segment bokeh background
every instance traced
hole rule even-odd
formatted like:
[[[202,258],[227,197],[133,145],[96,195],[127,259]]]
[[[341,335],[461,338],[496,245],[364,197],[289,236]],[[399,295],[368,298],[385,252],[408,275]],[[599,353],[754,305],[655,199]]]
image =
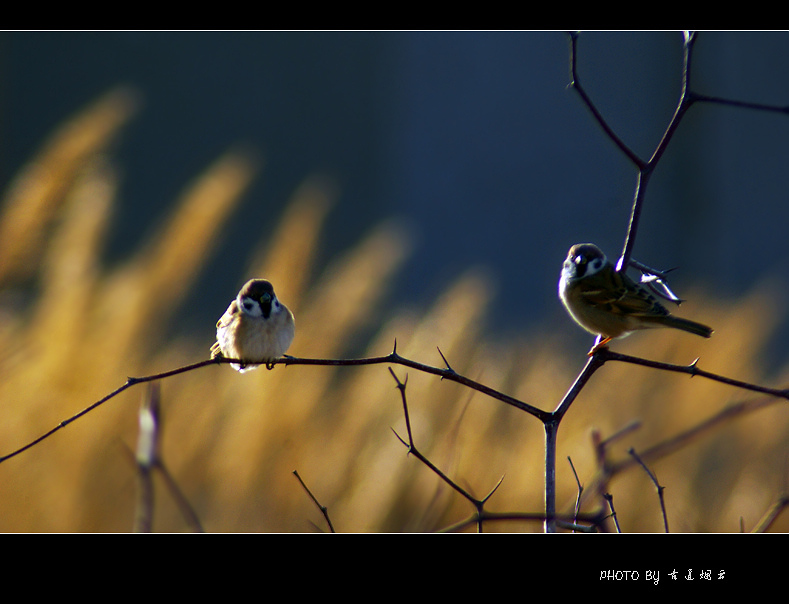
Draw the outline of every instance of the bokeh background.
[[[387,353],[396,337],[399,352],[439,366],[438,345],[456,369],[545,409],[555,406],[583,364],[591,339],[566,318],[555,295],[559,268],[569,245],[589,239],[616,256],[624,241],[636,172],[596,124],[569,84],[569,43],[563,32],[3,32],[0,36],[0,180],[4,195],[0,227],[0,335],[3,339],[1,454],[25,443],[121,384],[126,376],[153,373],[205,358],[214,336],[214,323],[247,277],[266,276],[297,315],[297,338],[290,352],[301,357]],[[343,531],[434,531],[472,511],[406,452],[388,428],[403,431],[402,408],[386,368],[280,368],[240,376],[226,367],[211,367],[164,381],[162,457],[209,531],[309,531],[322,520],[290,472],[297,469]],[[622,350],[678,363],[701,357],[703,367],[735,377],[780,385],[787,362],[785,235],[789,217],[784,181],[789,121],[780,114],[701,104],[691,109],[650,184],[634,256],[655,268],[679,267],[671,284],[684,299],[683,314],[716,327],[709,343],[681,334],[642,334],[617,344]],[[0,531],[123,531],[132,528],[136,483],[128,452],[136,440],[136,410],[145,389],[132,389],[28,452],[0,465]],[[540,510],[542,431],[533,419],[461,388],[407,372],[418,442],[451,475],[481,495],[506,476],[490,507],[501,510]],[[775,405],[690,444],[655,467],[662,482],[677,493],[670,523],[678,531],[732,531],[751,527],[785,488],[786,413]],[[747,394],[681,377],[607,366],[573,407],[561,430],[560,460],[570,454],[583,479],[596,470],[589,430],[611,434],[637,418],[643,424],[617,451],[650,446],[701,422]],[[644,158],[652,152],[676,106],[683,40],[679,32],[584,32],[579,43],[581,81],[617,133]],[[784,32],[703,32],[697,44],[693,88],[707,94],[777,105],[789,103],[789,35]],[[662,530],[657,503],[645,499],[649,484],[635,472],[617,484],[627,531]],[[160,484],[154,529],[189,530]],[[576,486],[568,467],[560,467],[560,500],[572,501]],[[491,530],[539,530],[539,525],[509,523]]]

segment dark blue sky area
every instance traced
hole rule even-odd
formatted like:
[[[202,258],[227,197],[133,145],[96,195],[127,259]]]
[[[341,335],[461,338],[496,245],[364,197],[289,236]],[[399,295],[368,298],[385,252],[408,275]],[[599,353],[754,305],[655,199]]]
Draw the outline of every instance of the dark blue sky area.
[[[401,216],[415,226],[418,248],[398,284],[410,303],[428,302],[470,264],[488,265],[500,285],[491,319],[498,330],[552,322],[562,312],[555,295],[559,268],[570,244],[594,240],[614,256],[622,248],[637,172],[600,130],[569,84],[569,46],[566,34],[559,32],[8,32],[0,34],[0,184],[4,185],[59,122],[112,87],[124,83],[139,89],[145,103],[117,148],[125,179],[109,257],[116,258],[133,249],[187,183],[232,144],[248,143],[265,156],[265,169],[245,200],[245,220],[237,220],[206,279],[211,291],[231,291],[242,276],[227,270],[242,251],[277,221],[278,209],[307,175],[329,173],[340,186],[340,197],[325,234],[326,257],[353,245],[373,224],[389,216]],[[788,161],[789,117],[717,106],[693,107],[650,184],[635,257],[655,267],[681,266],[677,282],[694,282],[727,296],[744,292],[767,271],[788,276],[785,240],[789,211],[784,175]],[[581,80],[617,133],[644,158],[652,152],[673,112],[679,90],[683,36],[676,32],[589,32],[579,39]],[[789,105],[789,34],[782,32],[704,32],[699,39],[694,76],[698,92],[779,105]],[[201,321],[214,320],[216,301],[194,311]],[[563,320],[569,338],[578,329]]]

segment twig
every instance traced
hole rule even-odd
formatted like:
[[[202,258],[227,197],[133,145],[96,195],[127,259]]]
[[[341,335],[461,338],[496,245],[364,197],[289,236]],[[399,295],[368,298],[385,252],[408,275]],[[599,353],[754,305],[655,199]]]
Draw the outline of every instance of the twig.
[[[611,512],[610,516],[613,520],[616,528],[616,533],[622,533],[621,528],[618,522],[618,518],[614,506],[613,501],[613,497],[610,493],[606,493],[602,496],[608,504]]]
[[[413,455],[440,478],[444,482],[475,506],[478,516],[483,511],[484,505],[487,501],[499,487],[503,479],[503,477],[486,496],[481,500],[476,498],[467,491],[461,487],[444,473],[424,455],[419,451],[414,443],[412,434],[406,394],[407,376],[402,382],[397,376],[390,366],[389,371],[396,383],[396,386],[400,393],[404,414],[408,439],[406,440],[401,437],[393,430],[395,435],[408,450],[408,453]],[[481,516],[478,525],[478,531],[482,533],[482,520]]]
[[[99,400],[67,419],[62,421],[56,426],[36,439],[7,455],[0,457],[0,463],[5,461],[21,453],[49,437],[53,434],[126,390],[134,385],[166,378],[175,375],[183,373],[209,365],[225,361],[219,361],[215,359],[199,362],[161,373],[138,378],[129,377],[125,383]]]
[[[679,365],[650,360],[614,352],[607,348],[597,350],[594,356],[599,358],[601,362],[614,361],[622,362],[673,372],[684,373],[689,375],[702,377],[738,388],[771,395],[789,400],[789,389],[767,387],[731,378],[703,370],[698,368],[698,358],[688,365]]]
[[[559,421],[566,413],[571,405],[592,376],[607,360],[603,355],[596,354],[589,358],[586,364],[549,419]],[[607,350],[606,347],[600,350]]]
[[[607,451],[609,445],[615,441],[640,428],[640,422],[634,421],[619,430],[607,438],[603,438],[599,430],[595,429],[590,434],[595,458],[598,468],[595,479],[592,483],[591,493],[595,495],[599,494],[605,499],[607,494],[603,493],[607,486],[608,480],[613,474],[608,460]],[[576,505],[580,506],[583,502],[583,493],[579,493],[579,501]]]
[[[568,87],[573,89],[577,92],[604,132],[625,155],[636,165],[640,167],[646,164],[634,151],[627,146],[624,142],[613,130],[596,107],[582,86],[579,79],[577,66],[578,62],[577,53],[577,47],[579,36],[579,32],[568,32],[570,40],[570,72],[571,80]]]
[[[766,532],[779,515],[789,506],[789,495],[783,495],[776,501],[760,520],[751,532],[754,533],[762,533]]]
[[[576,520],[580,511],[581,497],[583,491],[583,485],[582,485],[570,456],[567,457],[567,458],[577,485],[577,493],[575,505],[574,510],[574,517]]]
[[[578,32],[569,32],[570,46],[571,81],[569,86],[576,91],[606,135],[637,168],[638,172],[634,198],[629,225],[622,254],[617,264],[617,271],[624,272],[631,262],[647,185],[650,177],[667,148],[682,119],[694,103],[709,103],[741,108],[789,114],[789,105],[781,106],[741,101],[700,94],[692,90],[691,81],[693,51],[697,38],[697,32],[683,32],[684,39],[681,90],[675,111],[651,157],[646,161],[637,155],[613,130],[600,113],[579,81],[578,70]]]
[[[619,361],[667,371],[678,372],[701,377],[740,388],[789,399],[789,389],[777,389],[730,378],[700,369],[697,365],[698,359],[689,365],[685,366],[670,364],[613,352],[608,348],[600,348],[590,359],[554,412],[547,412],[457,373],[452,369],[442,369],[414,361],[401,356],[395,352],[385,356],[351,359],[322,359],[287,357],[275,361],[271,364],[296,365],[351,366],[381,364],[399,364],[461,384],[531,414],[544,423],[561,419],[594,372],[607,361]],[[211,365],[234,363],[255,364],[241,359],[216,358],[183,366],[172,370],[141,377],[129,377],[124,384],[76,414],[62,421],[53,428],[27,444],[0,458],[0,464],[34,446],[81,417],[135,385],[163,379]]]
[[[754,412],[767,406],[781,402],[779,398],[767,398],[742,401],[727,406],[713,416],[684,431],[642,451],[638,457],[645,462],[660,459],[670,454],[726,422],[747,413]],[[630,457],[618,463],[608,463],[604,456],[605,444],[619,436],[622,432],[603,441],[597,438],[595,442],[595,447],[598,457],[600,468],[592,483],[585,491],[586,497],[601,493],[611,478],[635,466],[636,462],[634,458]]]
[[[420,371],[438,376],[445,380],[453,381],[480,392],[533,415],[542,420],[546,419],[551,415],[547,412],[457,373],[450,367],[442,369],[405,358],[399,355],[395,349],[390,355],[375,357],[352,359],[315,359],[291,357],[287,356],[275,362],[286,365],[315,365],[348,366],[383,364],[391,363],[406,366]],[[239,359],[232,361],[238,363]]]
[[[193,532],[199,533],[203,533],[204,529],[196,512],[162,461],[158,459],[156,468],[160,473],[171,496],[174,500],[180,512],[187,524]]]
[[[286,356],[269,364],[296,365],[352,366],[392,363],[407,366],[429,374],[437,375],[444,379],[464,385],[542,419],[549,417],[549,413],[459,374],[452,369],[442,369],[407,359],[399,355],[396,350],[385,356],[351,359],[322,359],[300,358]],[[34,440],[4,456],[0,457],[0,463],[12,458],[39,443],[76,420],[135,385],[163,379],[211,365],[237,363],[265,365],[247,360],[218,357],[183,366],[169,371],[141,377],[129,377],[124,384],[76,414],[62,421],[53,428]]]
[[[618,137],[599,112],[579,82],[577,70],[578,59],[577,54],[578,32],[570,32],[571,50],[570,54],[572,85],[607,136],[638,169],[634,198],[623,250],[616,267],[617,271],[622,272],[626,271],[631,261],[647,186],[652,173],[660,160],[686,112],[699,97],[690,92],[690,82],[692,51],[696,38],[695,34],[688,32],[685,36],[683,60],[681,93],[674,113],[650,159],[646,161],[641,158]]]
[[[556,491],[555,476],[556,433],[560,420],[596,370],[609,361],[625,362],[667,371],[678,372],[701,377],[737,387],[781,397],[785,399],[789,398],[789,390],[770,388],[730,378],[699,369],[696,361],[687,366],[675,365],[616,353],[607,348],[601,348],[591,357],[554,412],[544,411],[464,376],[449,368],[443,369],[431,366],[402,357],[396,351],[384,356],[352,359],[319,359],[287,357],[277,360],[272,364],[295,365],[349,366],[381,364],[399,364],[461,384],[529,413],[541,421],[545,429],[545,511],[542,517],[546,524],[546,530],[556,531],[555,495]],[[0,459],[0,463],[18,455],[134,385],[163,379],[210,365],[245,362],[249,364],[249,360],[216,358],[184,366],[179,368],[143,377],[130,377],[123,385],[73,416],[61,422],[57,426],[36,439]],[[479,502],[450,480],[443,477],[475,505]],[[407,446],[411,447],[409,422],[409,443],[400,439]]]
[[[292,472],[308,495],[319,509],[323,515],[332,534],[336,532],[330,519],[328,512],[328,508],[320,503],[310,490],[306,485],[296,470]]]
[[[665,533],[669,532],[667,516],[665,505],[664,495],[663,494],[665,487],[659,484],[656,475],[652,472],[638,455],[633,448],[629,448],[629,453],[645,471],[655,486],[657,491],[663,517]]]

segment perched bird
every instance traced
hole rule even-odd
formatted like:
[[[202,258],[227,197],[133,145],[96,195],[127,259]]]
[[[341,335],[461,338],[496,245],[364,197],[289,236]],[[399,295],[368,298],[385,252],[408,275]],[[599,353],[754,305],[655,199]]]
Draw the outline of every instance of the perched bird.
[[[591,242],[571,246],[563,267],[559,283],[559,295],[570,316],[583,328],[591,333],[599,336],[598,341],[591,351],[590,355],[614,338],[625,337],[635,330],[657,327],[670,327],[686,331],[704,337],[710,337],[713,330],[705,325],[671,315],[668,311],[647,288],[637,283],[622,272],[617,272],[601,250]]]
[[[221,357],[249,361],[241,364],[231,363],[232,367],[240,372],[256,369],[258,364],[266,364],[269,369],[273,368],[272,362],[284,354],[293,340],[295,333],[295,324],[293,315],[289,309],[278,300],[269,281],[260,279],[254,279],[247,282],[241,289],[217,323],[217,341],[211,348],[211,358]]]

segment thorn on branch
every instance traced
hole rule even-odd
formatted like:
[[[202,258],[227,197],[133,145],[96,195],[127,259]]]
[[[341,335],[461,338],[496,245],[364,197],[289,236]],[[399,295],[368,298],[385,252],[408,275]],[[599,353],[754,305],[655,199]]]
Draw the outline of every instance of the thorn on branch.
[[[440,355],[446,366],[446,371],[451,374],[456,375],[458,375],[457,374],[453,368],[451,367],[442,351],[441,351],[439,347],[437,347],[437,349]],[[442,380],[444,379],[442,375]]]
[[[689,375],[690,373],[691,378],[695,376],[696,375],[698,370],[697,365],[700,361],[700,357],[697,357],[695,360],[688,365]]]

